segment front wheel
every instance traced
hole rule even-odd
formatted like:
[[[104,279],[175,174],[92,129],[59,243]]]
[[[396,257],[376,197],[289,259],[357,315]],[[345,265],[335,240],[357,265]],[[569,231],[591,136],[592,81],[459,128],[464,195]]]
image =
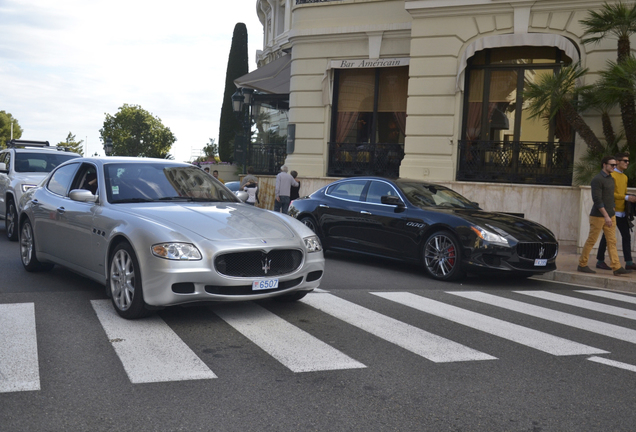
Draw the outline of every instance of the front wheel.
[[[7,204],[5,219],[5,225],[7,238],[11,241],[17,241],[18,237],[18,233],[17,224],[18,218],[16,205],[11,198]]]
[[[317,228],[316,223],[315,223],[313,218],[309,216],[306,216],[302,218],[301,217],[300,222],[301,222],[315,233],[317,233]]]
[[[137,319],[149,315],[143,296],[142,283],[140,269],[136,256],[131,246],[127,243],[120,243],[113,251],[110,257],[108,284],[110,288],[112,303],[117,313],[122,317],[128,319]]]
[[[434,279],[444,281],[458,280],[465,276],[465,272],[462,267],[461,258],[461,249],[459,243],[453,234],[447,231],[439,231],[431,234],[425,242],[423,250],[423,259],[424,267],[428,275]]]

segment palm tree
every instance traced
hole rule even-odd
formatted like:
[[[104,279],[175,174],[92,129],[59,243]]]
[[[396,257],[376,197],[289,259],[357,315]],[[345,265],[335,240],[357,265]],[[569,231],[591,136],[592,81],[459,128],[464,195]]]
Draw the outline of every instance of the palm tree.
[[[619,2],[615,4],[605,3],[600,11],[590,11],[588,18],[580,21],[586,30],[583,36],[582,43],[597,43],[610,35],[618,39],[617,52],[617,62],[620,66],[631,58],[630,36],[636,33],[636,2],[630,5]],[[622,121],[629,148],[636,151],[636,106],[634,94],[623,93],[618,101],[620,106]],[[622,86],[627,85],[623,82]]]
[[[523,94],[523,98],[528,104],[529,118],[540,118],[550,122],[560,112],[565,119],[586,143],[591,152],[595,153],[602,152],[603,146],[594,133],[577,111],[574,101],[576,94],[581,89],[576,89],[576,83],[587,71],[578,64],[564,67],[552,74],[542,75],[537,82],[526,80],[526,85]]]

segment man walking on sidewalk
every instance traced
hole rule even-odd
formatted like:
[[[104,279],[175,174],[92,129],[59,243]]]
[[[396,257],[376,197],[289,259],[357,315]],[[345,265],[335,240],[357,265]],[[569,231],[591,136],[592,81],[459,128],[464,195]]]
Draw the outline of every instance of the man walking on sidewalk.
[[[614,200],[615,198],[615,207],[616,225],[621,235],[622,241],[623,253],[625,261],[625,269],[630,270],[636,270],[636,265],[632,262],[631,247],[631,236],[628,217],[625,209],[629,202],[636,202],[636,196],[627,194],[627,187],[628,179],[624,172],[629,165],[629,153],[620,153],[615,155],[617,166],[611,174],[615,183]],[[604,257],[606,248],[606,240],[603,234],[598,250],[596,267],[605,270],[612,270],[604,261]]]
[[[616,276],[631,273],[631,270],[624,269],[620,264],[616,247],[616,238],[615,227],[616,223],[615,210],[614,191],[615,187],[614,180],[611,174],[617,165],[616,160],[614,156],[607,156],[602,159],[602,171],[594,177],[591,183],[591,191],[593,203],[592,209],[589,217],[590,229],[588,237],[584,245],[577,270],[586,273],[597,273],[588,267],[588,263],[589,255],[602,230],[605,235],[611,262],[611,268]]]

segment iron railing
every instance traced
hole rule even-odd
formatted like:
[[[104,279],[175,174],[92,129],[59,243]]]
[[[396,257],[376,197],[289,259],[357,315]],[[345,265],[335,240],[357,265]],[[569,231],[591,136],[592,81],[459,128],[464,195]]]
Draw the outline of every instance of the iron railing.
[[[251,166],[254,170],[254,174],[267,175],[277,175],[280,171],[280,167],[285,163],[286,153],[286,145],[259,144],[253,143],[249,145],[246,163],[246,166]]]
[[[574,154],[574,142],[538,142],[516,141],[507,142],[493,141],[476,141],[460,140],[457,180],[464,181],[493,182],[556,185],[571,185]]]
[[[347,177],[361,175],[376,175],[391,178],[397,178],[399,175],[399,168],[404,155],[403,144],[387,144],[349,143],[332,143],[328,143],[329,149],[329,155],[327,176]]]
[[[296,0],[296,4],[303,4],[314,3],[318,3],[334,1],[336,0]]]

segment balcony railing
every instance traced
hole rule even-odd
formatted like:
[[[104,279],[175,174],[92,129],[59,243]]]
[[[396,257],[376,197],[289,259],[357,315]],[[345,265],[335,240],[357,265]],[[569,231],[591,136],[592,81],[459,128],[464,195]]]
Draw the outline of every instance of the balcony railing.
[[[489,141],[474,141],[460,140],[459,145],[459,158],[457,176],[457,180],[464,181],[492,182],[553,185],[571,185],[574,154],[574,142],[538,142],[516,141],[509,142]]]
[[[318,3],[334,1],[337,1],[335,0],[296,0],[296,1],[297,6],[299,4]]]
[[[329,155],[327,176],[347,177],[361,175],[376,175],[391,178],[397,178],[399,175],[399,168],[404,155],[403,144],[393,144],[343,143],[329,143]]]
[[[254,174],[267,175],[275,175],[280,171],[280,167],[285,163],[286,153],[286,145],[277,145],[252,143],[249,147],[246,165],[254,168]]]

